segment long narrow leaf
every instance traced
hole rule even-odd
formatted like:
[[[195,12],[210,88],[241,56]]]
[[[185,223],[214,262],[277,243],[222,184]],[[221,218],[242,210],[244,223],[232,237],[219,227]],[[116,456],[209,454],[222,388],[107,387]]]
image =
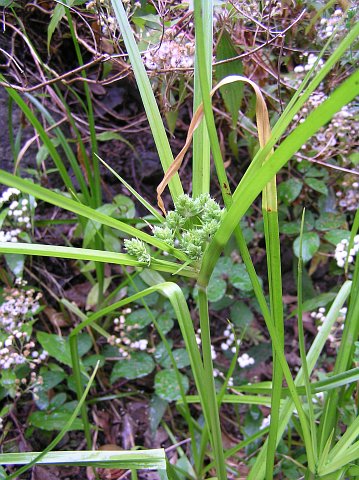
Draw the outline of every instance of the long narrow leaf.
[[[201,84],[199,76],[199,66],[204,62],[206,68],[209,87],[212,85],[212,55],[213,33],[213,0],[201,0],[202,4],[203,30],[203,40],[201,37],[201,32],[195,31],[195,40],[196,44],[204,42],[208,47],[205,53],[205,58],[203,58],[201,50],[196,47],[195,51],[194,94],[193,99],[193,111],[195,111],[203,100],[202,97]],[[205,119],[199,126],[195,132],[193,138],[192,187],[193,198],[203,193],[208,193],[210,188],[210,144]]]
[[[352,283],[348,280],[341,288],[326,316],[326,319],[314,340],[310,349],[307,355],[308,372],[311,373],[317,361],[330,333],[332,327],[334,323],[338,318],[339,312],[350,293]],[[267,444],[265,443],[252,468],[248,477],[248,480],[260,480],[264,478],[265,470],[265,460]],[[288,399],[285,402],[281,410],[278,432],[278,442],[283,434],[292,414],[294,407],[293,399]],[[304,379],[303,369],[301,368],[296,377],[295,382],[296,387],[303,385]]]
[[[249,175],[244,176],[233,195],[233,204],[226,213],[216,234],[204,254],[199,281],[209,277],[215,266],[220,254],[239,222],[250,206],[273,176],[278,172],[309,138],[331,119],[334,114],[359,94],[359,71],[356,71],[335,90],[331,96],[309,115],[305,121],[296,128],[273,153],[268,161]]]
[[[90,466],[101,468],[143,469],[150,470],[166,469],[166,459],[164,449],[152,449],[154,450],[124,451],[57,451],[44,454],[39,460],[35,460],[42,454],[38,452],[0,454],[0,463],[4,465],[17,465],[34,463],[42,465]]]
[[[94,261],[104,263],[110,263],[122,265],[145,267],[146,264],[135,259],[131,255],[112,252],[108,252],[100,250],[87,249],[71,247],[56,246],[37,244],[16,243],[4,242],[0,242],[0,253],[10,253],[30,255],[45,256],[60,258]],[[150,267],[156,270],[174,274],[178,272],[178,264],[170,262],[153,259]],[[196,278],[197,274],[194,270],[186,266],[181,269],[181,275]]]
[[[23,179],[8,173],[0,169],[0,182],[6,185],[17,188],[22,191],[42,200],[87,218],[93,220],[121,231],[133,237],[136,237],[151,245],[155,246],[172,254],[178,258],[187,261],[188,259],[185,254],[176,249],[172,248],[163,242],[125,223],[111,217],[62,195]]]
[[[165,130],[152,89],[151,85],[149,80],[136,43],[121,0],[111,0],[112,5],[116,16],[131,63],[147,116],[163,169],[165,171],[169,168],[173,160],[173,157]],[[178,174],[171,180],[170,189],[174,201],[179,195],[183,193],[183,189]]]

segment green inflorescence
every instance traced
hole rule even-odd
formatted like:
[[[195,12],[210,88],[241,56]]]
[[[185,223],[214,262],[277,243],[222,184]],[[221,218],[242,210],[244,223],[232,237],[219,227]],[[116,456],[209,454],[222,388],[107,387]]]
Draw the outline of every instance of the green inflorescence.
[[[182,251],[188,256],[190,260],[197,261],[201,259],[207,244],[216,232],[221,220],[224,211],[215,200],[211,198],[209,194],[201,194],[198,198],[192,198],[187,195],[182,195],[178,197],[175,207],[175,210],[168,212],[164,223],[160,226],[154,227],[153,234],[157,239],[161,240],[170,246],[178,249]],[[134,256],[140,261],[150,265],[151,259],[149,251],[144,243],[136,238],[131,240],[125,240],[125,246],[129,254]]]
[[[151,258],[150,253],[148,248],[144,242],[136,238],[132,239],[128,239],[124,240],[125,247],[127,251],[128,254],[137,258],[137,260],[141,262],[146,263],[147,266],[150,266],[151,260]]]

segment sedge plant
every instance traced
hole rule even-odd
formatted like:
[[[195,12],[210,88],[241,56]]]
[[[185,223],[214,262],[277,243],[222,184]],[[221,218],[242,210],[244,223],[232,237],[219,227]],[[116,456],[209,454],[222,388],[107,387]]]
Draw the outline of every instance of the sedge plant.
[[[277,446],[295,410],[294,425],[305,447],[306,456],[302,466],[307,478],[342,478],[358,457],[358,419],[338,437],[335,405],[345,393],[346,386],[358,380],[358,369],[351,370],[351,354],[343,343],[333,376],[325,383],[312,383],[310,377],[341,306],[349,299],[348,321],[344,333],[345,341],[354,343],[358,336],[358,262],[352,279],[342,285],[310,350],[306,353],[303,339],[301,288],[302,258],[299,259],[298,304],[299,334],[302,368],[294,379],[285,356],[281,274],[281,261],[275,176],[303,144],[359,93],[359,73],[355,72],[342,82],[327,100],[309,115],[307,119],[281,141],[293,117],[344,53],[354,43],[359,32],[359,25],[354,26],[319,71],[313,76],[315,65],[307,75],[275,125],[270,128],[266,106],[260,90],[254,82],[239,76],[229,76],[221,83],[245,82],[255,89],[259,149],[235,191],[231,192],[225,169],[211,104],[211,69],[208,43],[212,37],[212,2],[194,0],[194,11],[196,39],[195,109],[184,148],[174,160],[147,74],[122,2],[118,0],[111,0],[164,171],[164,179],[158,189],[159,206],[166,216],[161,218],[151,205],[150,210],[160,223],[151,235],[99,211],[96,205],[82,204],[77,195],[70,198],[1,170],[1,182],[87,219],[118,230],[129,237],[124,243],[127,253],[103,251],[100,244],[87,249],[36,244],[0,244],[0,252],[70,258],[135,267],[152,272],[152,286],[118,302],[99,308],[91,316],[78,311],[81,322],[72,330],[70,341],[78,398],[83,399],[82,373],[77,347],[77,336],[83,328],[90,327],[102,335],[108,335],[98,321],[115,310],[158,291],[172,304],[188,352],[197,395],[187,398],[182,389],[179,407],[187,421],[192,442],[191,459],[196,478],[205,478],[207,472],[214,467],[217,479],[226,480],[228,473],[227,458],[262,436],[268,435],[254,462],[248,479],[273,478]],[[216,263],[233,234],[246,267],[272,343],[273,355],[273,380],[271,386],[251,385],[238,390],[245,398],[216,391],[211,353],[211,326],[207,288]],[[229,450],[224,449],[219,412],[223,402],[234,403],[271,405],[271,423],[269,427]],[[268,301],[258,278],[239,222],[261,193],[266,247],[269,294]],[[195,330],[183,292],[172,276],[195,279],[198,290],[198,305],[201,333],[201,349],[197,344]],[[193,179],[193,198],[185,194],[177,171],[193,139],[194,158]],[[209,196],[210,165],[208,144],[213,157],[216,173],[221,190],[224,209]],[[316,392],[329,391],[318,429],[313,413],[312,398]],[[201,427],[192,416],[189,406],[191,402],[200,402],[205,422]],[[160,195],[168,184],[175,209],[167,212]],[[91,427],[86,404],[80,402],[87,440],[91,440]],[[9,88],[9,94],[21,105],[22,100]],[[35,115],[31,112],[33,124],[42,132]],[[33,457],[23,457],[22,462],[34,461]],[[157,275],[171,274],[167,281]],[[353,227],[353,236],[357,227],[357,220]],[[144,205],[149,205],[137,195]]]

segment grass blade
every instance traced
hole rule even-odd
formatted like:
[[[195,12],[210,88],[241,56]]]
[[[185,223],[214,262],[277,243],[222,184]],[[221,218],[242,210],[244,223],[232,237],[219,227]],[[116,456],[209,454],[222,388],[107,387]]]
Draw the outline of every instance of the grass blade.
[[[0,253],[9,253],[44,256],[80,260],[86,260],[104,263],[110,263],[131,266],[145,267],[146,264],[135,259],[131,255],[113,252],[108,252],[100,250],[87,249],[71,247],[55,246],[39,244],[14,243],[6,242],[0,242]],[[179,264],[160,260],[153,259],[151,263],[151,269],[174,274],[178,271]],[[188,266],[181,269],[181,275],[196,278],[197,274],[195,270]]]
[[[164,219],[162,215],[160,215],[158,211],[148,202],[134,189],[111,167],[100,157],[97,155],[99,159],[114,176],[127,188],[144,207],[161,223],[163,223]]]
[[[192,174],[192,192],[194,198],[202,193],[208,193],[210,189],[210,146],[206,122],[204,120],[198,127],[193,136],[193,151]],[[199,65],[204,61],[206,66],[208,83],[210,89],[212,82],[212,47],[207,49],[205,53],[205,58],[201,57],[200,50],[197,46],[198,42],[202,40],[196,31],[195,40],[196,44],[195,53],[194,91],[193,106],[193,111],[195,111],[203,100],[202,97],[201,84],[199,74]],[[213,42],[213,0],[201,0],[202,5],[203,31],[204,41],[207,46],[212,46]]]
[[[131,63],[147,116],[163,169],[165,171],[169,168],[173,160],[173,157],[165,130],[151,86],[136,43],[121,0],[111,0],[112,5],[116,16]],[[173,200],[183,193],[183,189],[178,174],[171,181],[169,186]]]
[[[235,228],[250,206],[266,185],[311,136],[330,120],[335,113],[359,94],[359,71],[354,73],[337,88],[330,97],[308,116],[306,120],[297,127],[295,131],[290,134],[273,153],[268,161],[258,168],[253,168],[254,159],[233,195],[233,204],[226,213],[216,234],[204,254],[199,280],[204,280],[210,276],[224,247],[228,242]],[[267,146],[262,152],[261,159],[263,156],[263,152],[267,151]]]
[[[308,416],[311,434],[311,447],[313,450],[312,454],[316,462],[318,453],[317,444],[317,433],[312,398],[312,391],[310,383],[310,379],[305,346],[302,305],[303,301],[303,241],[302,243],[304,228],[305,210],[303,210],[302,218],[301,222],[300,239],[298,266],[297,296],[298,306],[298,326],[299,348],[301,361],[303,372],[303,376],[308,407]]]
[[[27,463],[26,468],[35,464],[46,465],[86,466],[102,468],[141,469],[151,470],[166,469],[166,459],[164,449],[154,449],[152,450],[126,451],[58,451],[44,454],[36,452],[0,454],[0,462],[4,465],[15,465]],[[21,469],[15,474],[18,475]],[[15,478],[11,476],[7,478]]]
[[[309,373],[312,371],[326,342],[332,327],[337,318],[338,318],[339,312],[350,293],[352,283],[348,280],[341,288],[336,297],[326,316],[326,319],[316,337],[307,355],[307,362]],[[260,452],[248,476],[248,480],[263,480],[265,473],[265,459],[267,446],[266,442]],[[294,403],[292,399],[285,400],[285,402],[281,410],[278,432],[278,442],[283,434],[292,414],[294,407]],[[304,379],[303,369],[301,368],[296,377],[295,382],[296,387],[303,385]]]
[[[8,173],[0,169],[0,180],[4,185],[15,187],[22,191],[42,200],[87,218],[121,231],[132,237],[136,237],[151,245],[155,246],[162,250],[165,250],[172,254],[176,257],[181,260],[187,261],[188,259],[185,254],[176,249],[172,248],[163,242],[158,240],[154,237],[143,232],[133,227],[91,208],[62,195],[40,186],[36,185],[29,181]]]

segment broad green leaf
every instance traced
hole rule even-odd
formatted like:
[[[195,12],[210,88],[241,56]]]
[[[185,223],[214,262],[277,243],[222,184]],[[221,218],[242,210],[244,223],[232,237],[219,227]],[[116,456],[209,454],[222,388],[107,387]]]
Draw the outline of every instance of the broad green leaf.
[[[179,111],[177,109],[175,110],[170,110],[166,112],[165,111],[165,115],[167,123],[169,130],[173,136],[173,134],[175,129]]]
[[[226,292],[227,286],[225,280],[214,275],[213,275],[210,280],[207,289],[208,300],[211,302],[216,302],[222,299]]]
[[[351,161],[354,165],[358,165],[359,163],[359,153],[357,152],[355,152],[349,155],[350,162]]]
[[[233,266],[233,263],[231,259],[227,257],[221,257],[218,261],[208,285],[207,290],[208,300],[211,302],[217,302],[222,299],[226,292],[227,286],[226,282],[224,279],[228,277],[228,274],[231,270]]]
[[[177,382],[177,378],[175,370],[162,370],[156,374],[155,379],[155,391],[158,396],[163,399],[169,402],[175,401],[181,398],[180,387]],[[189,387],[189,382],[187,376],[180,374],[182,385],[185,392],[186,393]]]
[[[155,436],[157,429],[158,425],[159,425],[168,406],[168,402],[154,394],[151,398],[149,408],[149,415],[150,429],[153,437]]]
[[[164,358],[168,356],[167,350],[164,342],[160,342],[156,347],[155,351],[153,354],[153,358],[154,358],[156,362],[160,363],[162,362]],[[171,339],[167,340],[168,346],[172,351],[173,344],[173,340]]]
[[[185,348],[180,348],[172,350],[172,352],[177,368],[182,368],[187,367],[190,363],[188,354]],[[168,369],[173,367],[171,359],[166,349],[165,348],[160,357],[156,359],[160,365],[164,368]],[[161,343],[159,346],[164,344]]]
[[[125,378],[131,380],[143,377],[149,374],[153,371],[155,365],[151,356],[143,352],[132,352],[130,358],[126,358],[117,362],[115,364],[111,373],[110,381],[113,383],[120,378]]]
[[[120,252],[122,248],[122,244],[119,238],[119,232],[115,231],[106,227],[104,229],[104,249],[107,251],[116,252]]]
[[[298,197],[301,192],[303,184],[300,180],[294,178],[290,178],[290,179],[280,183],[278,186],[278,197],[284,204],[289,205]]]
[[[232,126],[235,127],[238,119],[238,115],[241,105],[243,97],[243,83],[239,83],[237,84],[232,84],[226,85],[220,88],[220,92],[223,98],[223,100],[227,109],[231,115],[232,121]],[[217,45],[216,60],[218,61],[230,59],[239,55],[233,45],[232,38],[226,30],[223,30]],[[215,75],[218,82],[229,75],[235,74],[239,75],[243,75],[243,63],[238,59],[223,64],[217,65],[215,71]]]
[[[15,397],[17,387],[16,383],[16,379],[17,377],[15,371],[8,369],[2,369],[0,379],[0,385],[5,388],[6,391],[9,396],[14,397]]]
[[[85,228],[83,242],[83,247],[88,247],[94,238],[98,231],[102,228],[102,224],[100,222],[92,220],[88,220]],[[101,206],[95,211],[111,217],[116,210],[116,206],[112,204],[105,204]]]
[[[113,201],[117,207],[119,211],[121,217],[130,218],[134,218],[135,216],[136,211],[134,203],[130,198],[124,195],[120,194],[117,194],[113,199]]]
[[[52,411],[58,409],[63,405],[64,405],[67,399],[67,394],[63,392],[62,392],[53,396],[49,404],[49,409]]]
[[[350,232],[347,230],[335,229],[333,230],[328,232],[324,235],[324,239],[333,244],[334,245],[336,245],[342,241],[340,240],[346,239],[349,241],[350,236]]]
[[[164,312],[158,317],[157,322],[158,325],[163,334],[165,335],[170,331],[171,331],[174,325],[174,320],[171,318],[171,314],[168,312]]]
[[[324,181],[316,179],[317,178],[307,178],[306,177],[305,182],[309,187],[318,192],[325,195],[328,195],[328,190],[327,186]]]
[[[229,280],[232,285],[236,288],[245,292],[249,292],[253,290],[252,284],[245,265],[243,264],[234,264],[229,274]]]
[[[95,283],[91,289],[87,296],[86,303],[86,310],[88,310],[97,305],[98,299],[99,288],[99,284]],[[112,278],[110,275],[109,277],[105,277],[103,283],[103,292],[104,294],[107,290],[110,284],[111,284]]]
[[[117,132],[107,131],[99,133],[96,135],[96,139],[101,142],[107,142],[111,140],[119,140],[123,142],[124,143],[131,145],[122,135]]]
[[[2,208],[2,211],[0,213],[0,230],[2,227],[3,223],[5,220],[7,216],[8,212],[9,209],[7,208]]]
[[[152,323],[152,319],[147,310],[143,308],[135,310],[126,317],[126,326],[131,326],[140,329],[141,329]]]
[[[320,215],[320,217],[316,220],[315,224],[315,228],[318,230],[322,231],[329,230],[338,229],[345,224],[345,220],[346,221],[344,216],[329,212],[325,212]]]
[[[64,426],[69,420],[71,416],[72,412],[61,410],[61,408],[48,413],[43,411],[37,411],[32,413],[29,417],[29,421],[31,425],[37,428],[48,431],[61,430]],[[74,430],[83,430],[83,424],[82,419],[76,418],[69,429],[69,431]]]
[[[24,255],[20,255],[8,253],[4,255],[6,263],[11,272],[15,275],[16,278],[20,278],[22,275],[24,267],[25,261],[25,257]]]
[[[320,239],[317,233],[313,232],[304,233],[302,237],[302,252],[303,262],[308,262],[314,255],[318,251],[320,243]],[[295,255],[299,258],[300,237],[297,237],[294,242],[293,247]]]
[[[328,174],[324,168],[322,168],[318,169],[317,167],[313,166],[311,166],[306,172],[305,176],[308,177],[328,177]]]
[[[292,235],[296,234],[296,235],[300,233],[300,223],[298,222],[281,222],[279,226],[280,232],[281,233],[288,235]]]
[[[231,307],[230,312],[230,316],[231,322],[235,324],[235,325],[243,330],[245,328],[253,321],[254,315],[250,308],[243,302],[235,302],[235,304]]]
[[[66,373],[63,371],[58,371],[50,370],[43,368],[40,372],[43,381],[40,387],[47,391],[53,388],[66,378]]]
[[[43,367],[40,372],[41,377],[42,375],[43,382],[38,388],[37,397],[35,401],[37,408],[41,410],[47,410],[50,402],[48,392],[54,387],[67,377],[64,371],[59,371],[49,370],[45,367]]]
[[[67,338],[54,334],[50,334],[45,332],[39,331],[37,334],[37,338],[41,346],[48,352],[50,356],[54,358],[61,363],[72,366],[71,356],[69,343]],[[80,357],[89,351],[92,345],[92,341],[90,337],[86,332],[78,336],[78,349]]]

